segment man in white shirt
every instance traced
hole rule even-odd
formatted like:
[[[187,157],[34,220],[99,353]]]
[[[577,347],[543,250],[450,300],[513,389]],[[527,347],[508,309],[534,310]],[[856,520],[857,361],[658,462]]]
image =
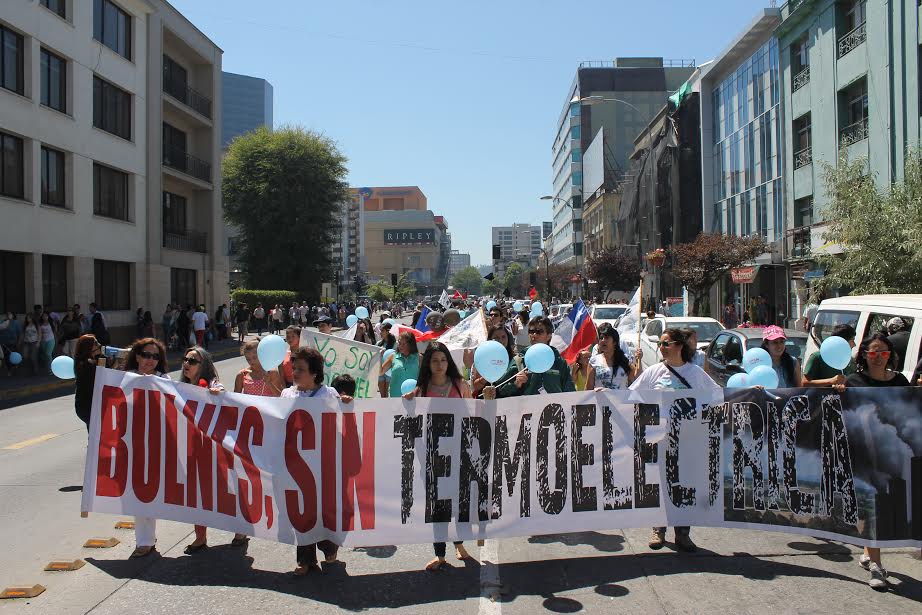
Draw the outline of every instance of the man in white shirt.
[[[204,347],[205,345],[205,332],[209,323],[209,319],[204,307],[204,305],[199,305],[196,312],[193,313],[192,318],[194,331],[197,345]]]

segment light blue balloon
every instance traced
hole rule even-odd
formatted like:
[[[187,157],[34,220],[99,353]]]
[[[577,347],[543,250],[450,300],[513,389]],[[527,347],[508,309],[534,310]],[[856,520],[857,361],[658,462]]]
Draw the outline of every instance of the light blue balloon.
[[[820,353],[824,362],[831,367],[838,370],[842,370],[847,367],[851,359],[851,346],[846,340],[838,336],[830,336],[823,341],[820,348]]]
[[[9,360],[12,365],[17,365],[21,363],[22,359],[22,355],[17,352],[11,352],[9,356]]]
[[[72,358],[64,355],[54,358],[51,364],[51,369],[54,375],[59,378],[66,380],[75,378],[74,367],[74,362]]]
[[[742,365],[746,372],[751,374],[756,367],[763,366],[771,367],[772,363],[771,357],[767,351],[759,347],[747,349],[744,355]]]
[[[524,308],[523,303],[520,301],[515,301],[513,305],[513,310],[518,313],[519,312]]]
[[[777,374],[772,367],[765,365],[757,365],[749,374],[748,383],[752,386],[762,386],[768,389],[773,389],[778,387],[779,379]]]
[[[404,381],[401,385],[401,394],[405,395],[415,390],[417,386],[417,380],[413,379],[409,379]]]
[[[396,351],[393,349],[388,349],[382,354],[381,361],[382,365],[390,356],[394,355]],[[392,373],[392,368],[387,371],[384,375],[390,377]]]
[[[489,311],[497,306],[497,302],[490,300],[492,301],[487,302],[486,306],[486,310]]]
[[[385,324],[389,324],[392,328],[398,324],[396,320],[392,318],[389,318],[384,321]]]
[[[461,310],[459,313],[460,317],[462,320],[466,318],[468,315],[467,311],[465,310]]]
[[[749,383],[749,378],[748,374],[744,373],[735,373],[728,379],[726,387],[729,388],[746,388],[751,385]]]
[[[257,349],[257,355],[262,368],[268,371],[276,368],[282,363],[289,348],[289,346],[283,338],[277,335],[268,335],[259,342]]]
[[[346,319],[346,323],[349,328],[353,327],[357,323],[359,319],[356,315],[349,315]]]
[[[480,344],[475,351],[474,356],[474,364],[479,374],[492,383],[496,382],[504,375],[508,368],[509,362],[509,356],[505,347],[494,339]]]
[[[355,315],[360,319],[365,319],[369,318],[369,312],[367,308],[363,306],[358,306],[355,311]]]
[[[524,358],[525,364],[530,372],[540,374],[547,372],[553,365],[555,360],[554,351],[546,344],[540,343],[531,345],[526,352]]]
[[[539,301],[535,301],[531,306],[531,311],[534,311],[540,313],[538,314],[543,314],[543,304]]]

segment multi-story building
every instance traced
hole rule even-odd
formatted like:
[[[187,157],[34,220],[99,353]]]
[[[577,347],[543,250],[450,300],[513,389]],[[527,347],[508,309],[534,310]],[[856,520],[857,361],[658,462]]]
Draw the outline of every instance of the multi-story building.
[[[365,222],[364,201],[368,188],[352,188],[348,198],[341,205],[341,230],[339,238],[331,244],[330,249],[334,272],[333,286],[336,290],[335,298],[348,290],[358,277],[365,278],[364,251],[364,234]]]
[[[58,311],[77,302],[85,309],[93,301],[105,313],[116,344],[127,342],[134,333],[134,308],[143,307],[159,315],[167,302],[206,303],[210,310],[227,299],[227,262],[222,243],[220,148],[222,51],[165,0],[98,0],[94,2],[4,2],[0,8],[0,66],[0,135],[2,158],[0,177],[0,211],[5,222],[0,232],[0,305],[20,314],[36,303]]]
[[[582,162],[584,199],[582,216],[583,220],[584,256],[588,260],[596,253],[606,248],[613,247],[616,242],[616,221],[619,212],[623,175],[614,172],[606,162],[606,150],[608,150],[605,130],[599,130],[584,154]]]
[[[768,301],[772,323],[779,313],[787,314],[788,272],[781,259],[785,227],[784,155],[785,151],[784,119],[778,44],[773,34],[781,19],[781,9],[767,8],[762,10],[722,53],[703,69],[695,85],[700,92],[701,108],[701,196],[703,230],[741,236],[760,235],[772,248],[756,259],[744,282],[737,284],[730,275],[713,289],[710,303],[714,317],[719,315],[721,306],[734,302],[740,313],[761,296]]]
[[[224,71],[222,75],[222,127],[221,131],[222,149],[226,151],[229,144],[237,137],[260,127],[273,128],[273,86],[267,81],[260,78],[232,73]],[[224,244],[229,261],[229,270],[230,284],[235,287],[243,281],[243,275],[237,260],[238,249],[236,244],[238,234],[236,228],[224,223]]]
[[[784,254],[792,273],[791,318],[801,315],[811,279],[824,275],[811,261],[812,254],[821,247],[828,253],[842,248],[824,245],[824,209],[828,196],[823,180],[824,164],[836,165],[840,151],[851,160],[866,158],[869,173],[882,188],[903,180],[906,148],[920,144],[920,89],[919,2],[900,0],[893,2],[872,1],[796,0],[782,6],[781,24],[777,28],[783,100],[786,116],[782,129],[786,142],[784,182],[789,207],[786,216],[787,233]]]
[[[469,253],[461,253],[457,250],[451,250],[449,268],[449,279],[460,271],[471,266],[471,258]]]
[[[542,251],[542,239],[543,227],[524,223],[517,223],[510,226],[504,226],[492,227],[492,245],[500,245],[500,258],[494,262],[495,275],[500,276],[504,275],[507,267],[515,261],[527,269],[536,267]]]
[[[633,138],[645,127],[666,101],[667,97],[684,83],[694,70],[694,62],[686,60],[664,60],[660,58],[618,58],[613,61],[585,62],[580,65],[567,94],[552,147],[553,262],[581,267],[584,258],[582,216],[584,195],[582,157],[599,130],[604,130],[609,151],[604,164],[609,171],[618,174],[625,168],[627,159],[633,149]]]
[[[427,209],[427,198],[418,186],[398,186],[394,187],[379,187],[365,188],[364,211],[395,211],[414,210],[421,211]]]
[[[447,225],[443,217],[438,216],[427,210],[385,210],[365,212],[365,252],[370,282],[384,281],[390,283],[392,274],[402,275],[407,273],[407,279],[416,286],[420,294],[439,294],[447,285],[448,262],[450,255],[450,241],[447,235]]]

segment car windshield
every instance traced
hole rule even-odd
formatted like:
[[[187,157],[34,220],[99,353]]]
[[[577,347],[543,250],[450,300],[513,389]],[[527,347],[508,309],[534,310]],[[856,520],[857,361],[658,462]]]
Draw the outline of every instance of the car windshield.
[[[814,338],[815,343],[819,346],[830,335],[836,326],[845,324],[851,326],[857,330],[858,319],[860,315],[859,312],[842,310],[822,310],[817,313],[814,321],[810,329],[810,333]]]
[[[793,357],[799,361],[803,361],[807,341],[805,337],[786,338],[786,351]],[[750,338],[747,343],[748,348],[753,348],[760,347],[763,342],[763,338]]]
[[[678,328],[688,328],[694,330],[697,334],[699,343],[710,341],[723,329],[719,323],[713,322],[691,322],[687,323],[667,324],[667,328],[674,326]]]
[[[597,307],[592,314],[593,319],[604,320],[612,320],[616,319],[622,315],[627,308],[622,307]]]

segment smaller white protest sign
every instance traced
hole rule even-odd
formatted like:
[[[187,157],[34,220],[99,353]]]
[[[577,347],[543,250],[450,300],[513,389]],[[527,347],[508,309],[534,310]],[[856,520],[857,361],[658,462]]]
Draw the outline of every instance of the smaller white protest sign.
[[[380,369],[382,348],[335,336],[329,335],[306,329],[302,329],[300,345],[318,350],[324,358],[324,384],[329,385],[338,375],[349,374],[356,382],[356,398],[368,398],[377,393],[377,382]]]

